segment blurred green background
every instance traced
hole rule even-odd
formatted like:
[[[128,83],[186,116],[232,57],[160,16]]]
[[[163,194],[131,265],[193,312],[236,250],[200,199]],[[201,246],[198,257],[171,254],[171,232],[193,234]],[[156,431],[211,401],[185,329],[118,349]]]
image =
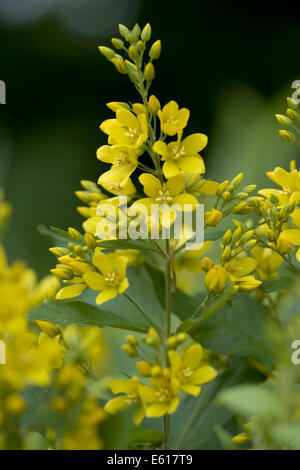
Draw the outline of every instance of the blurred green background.
[[[209,135],[209,145],[203,153],[207,164],[207,176],[222,180],[243,170],[247,183],[268,184],[264,172],[279,164],[288,165],[289,159],[299,157],[298,149],[283,142],[277,132],[279,128],[274,118],[274,112],[285,112],[285,96],[291,95],[291,82],[300,78],[299,54],[300,32],[300,17],[294,13],[294,4],[272,5],[268,2],[253,3],[204,1],[108,0],[0,0],[0,47],[1,68],[0,79],[7,83],[7,104],[1,107],[0,128],[0,183],[15,208],[6,243],[10,259],[23,258],[42,275],[47,273],[54,260],[48,251],[49,241],[37,232],[38,224],[53,225],[65,228],[71,225],[79,227],[82,220],[76,211],[77,200],[74,195],[81,179],[97,180],[102,168],[95,156],[96,149],[107,141],[97,126],[111,114],[104,104],[110,101],[138,100],[126,76],[122,76],[96,51],[99,44],[107,45],[110,37],[117,35],[117,24],[121,22],[131,27],[137,22],[142,26],[149,21],[152,25],[153,39],[161,38],[163,47],[152,92],[164,103],[172,99],[191,109],[189,132],[201,131]]]

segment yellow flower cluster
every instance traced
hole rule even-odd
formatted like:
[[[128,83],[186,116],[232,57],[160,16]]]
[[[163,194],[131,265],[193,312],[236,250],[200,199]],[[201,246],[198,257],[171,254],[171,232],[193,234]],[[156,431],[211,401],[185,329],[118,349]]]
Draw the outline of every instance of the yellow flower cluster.
[[[52,299],[59,288],[59,284],[54,276],[49,276],[38,283],[36,274],[21,261],[8,265],[4,249],[0,245],[0,294],[1,298],[0,311],[0,449],[62,448],[67,449],[101,449],[103,444],[98,431],[98,423],[107,416],[99,405],[97,399],[86,392],[92,376],[100,378],[103,373],[103,357],[105,350],[100,330],[96,328],[80,328],[70,326],[63,330],[57,326],[43,321],[29,322],[27,316],[30,310],[46,299]],[[47,399],[44,405],[44,409],[49,406],[48,412],[59,415],[68,412],[74,416],[73,432],[50,428],[46,422],[43,432],[37,436],[23,424],[23,416],[35,416],[34,421],[43,419],[30,396],[32,389],[42,394],[47,390]],[[0,203],[0,225],[7,221],[9,204]]]
[[[127,337],[128,343],[123,345],[124,352],[130,357],[138,357],[142,359],[135,364],[141,378],[134,376],[129,379],[114,379],[110,384],[111,392],[119,395],[107,402],[104,408],[108,413],[114,414],[127,407],[135,405],[134,423],[139,424],[145,417],[159,417],[175,413],[180,401],[180,391],[198,397],[201,391],[201,385],[209,382],[216,377],[217,371],[204,360],[203,350],[200,344],[194,344],[184,349],[182,354],[175,350],[188,339],[186,333],[181,333],[171,336],[164,342],[155,329],[151,327],[147,335],[142,336],[143,347],[137,338],[131,335]],[[165,346],[168,350],[168,363],[165,367],[161,367]],[[146,347],[152,359],[145,359],[144,347]],[[145,378],[149,378],[149,384],[144,383]]]

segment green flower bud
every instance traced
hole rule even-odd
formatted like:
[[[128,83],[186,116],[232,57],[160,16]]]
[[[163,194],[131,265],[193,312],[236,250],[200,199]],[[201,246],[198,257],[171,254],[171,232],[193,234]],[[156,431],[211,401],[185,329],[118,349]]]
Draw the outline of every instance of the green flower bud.
[[[286,130],[279,130],[279,133],[280,135],[286,142],[291,143],[296,141],[295,135],[291,132]]]
[[[114,47],[119,50],[123,48],[124,47],[124,43],[121,39],[117,38],[112,38],[111,41]]]
[[[284,115],[280,114],[275,114],[275,116],[278,122],[282,125],[288,127],[292,124],[292,122],[290,118]]]
[[[156,40],[158,41],[154,42],[149,52],[149,55],[152,61],[153,60],[158,59],[161,53],[161,42],[160,40]]]
[[[141,35],[141,39],[146,42],[150,40],[151,36],[151,27],[149,23],[143,28]]]
[[[115,52],[110,48],[102,46],[99,46],[98,48],[102,55],[109,60],[113,59],[115,56]]]
[[[119,31],[121,36],[123,37],[127,40],[128,40],[130,32],[128,28],[122,24],[119,24]]]

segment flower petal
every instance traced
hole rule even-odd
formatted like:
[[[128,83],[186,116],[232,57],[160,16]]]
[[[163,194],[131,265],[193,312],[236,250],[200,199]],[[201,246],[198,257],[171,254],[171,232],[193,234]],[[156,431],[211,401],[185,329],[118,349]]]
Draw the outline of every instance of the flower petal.
[[[168,179],[173,177],[179,174],[180,172],[180,170],[178,166],[175,162],[171,160],[167,160],[163,165],[162,169],[163,171],[164,176]]]
[[[185,153],[188,155],[194,155],[196,154],[206,147],[208,141],[208,137],[205,134],[197,133],[189,136],[185,138],[182,142],[182,146],[184,146]]]
[[[190,156],[192,157],[183,157],[178,160],[178,166],[184,171],[191,174],[204,174],[205,172],[205,166],[202,157]]]
[[[91,289],[99,291],[104,289],[106,286],[103,276],[95,272],[85,272],[83,276],[84,280],[86,283]]]
[[[191,377],[191,382],[194,384],[203,384],[208,382],[212,380],[217,376],[217,372],[213,367],[209,366],[204,366],[195,370],[192,376]]]
[[[110,287],[105,289],[101,292],[100,292],[96,298],[96,304],[99,305],[100,305],[105,302],[114,298],[118,295],[118,289],[115,287]]]
[[[198,366],[202,358],[203,354],[203,349],[201,345],[199,344],[194,344],[185,350],[182,361],[183,366],[188,366],[192,368],[192,369],[196,369]]]

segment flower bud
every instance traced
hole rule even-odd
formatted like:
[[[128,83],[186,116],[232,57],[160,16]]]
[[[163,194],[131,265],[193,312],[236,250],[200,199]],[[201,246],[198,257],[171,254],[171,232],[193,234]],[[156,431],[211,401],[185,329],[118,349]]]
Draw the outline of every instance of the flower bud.
[[[152,114],[152,115],[156,116],[158,112],[161,108],[161,106],[159,100],[153,95],[151,95],[148,103],[149,109]]]
[[[248,241],[244,244],[245,251],[246,250],[250,250],[256,246],[258,241],[256,239],[252,239]]]
[[[105,58],[109,60],[113,59],[115,56],[115,52],[110,48],[102,46],[99,46],[98,48],[102,55],[104,55]]]
[[[141,30],[138,24],[136,23],[133,29],[130,34],[130,38],[132,41],[133,42],[137,42],[140,37],[141,33]]]
[[[151,36],[151,27],[149,23],[143,28],[141,35],[141,39],[146,42],[150,40]]]
[[[291,249],[291,247],[288,241],[283,237],[279,237],[277,241],[277,242],[276,246],[278,251],[283,255],[288,254]]]
[[[177,339],[177,337],[173,335],[174,336],[170,336],[167,341],[167,347],[169,350],[173,350],[177,348],[178,344]]]
[[[162,370],[160,366],[153,366],[151,369],[151,376],[154,377],[160,377],[162,374]]]
[[[202,270],[206,272],[210,270],[213,266],[213,262],[212,261],[209,257],[204,257],[201,262],[201,266]]]
[[[242,202],[238,203],[231,208],[231,211],[236,214],[247,214],[253,211],[253,208],[250,206],[245,202]]]
[[[265,232],[265,236],[268,241],[272,242],[276,239],[276,235],[274,231],[272,230],[268,230]]]
[[[290,143],[295,142],[296,139],[293,133],[289,131],[285,130],[279,130],[279,133],[282,138],[287,142]]]
[[[140,52],[144,52],[146,48],[146,45],[144,41],[140,40],[139,40],[137,44],[137,50]]]
[[[112,38],[111,41],[114,47],[119,50],[123,48],[124,47],[124,43],[121,39],[117,38]]]
[[[114,64],[114,65],[117,71],[122,74],[127,74],[128,72],[127,68],[123,60],[122,60],[118,58],[115,58],[110,61]]]
[[[224,290],[227,280],[227,272],[225,268],[219,265],[215,266],[209,270],[205,277],[205,284],[209,292],[212,292],[216,294],[221,292]]]
[[[137,59],[138,55],[138,51],[136,47],[134,45],[130,45],[129,49],[128,50],[128,54],[130,58],[134,60]]]
[[[97,245],[95,237],[91,234],[89,233],[85,233],[84,238],[86,244],[89,249],[93,250],[95,249]]]
[[[227,180],[223,181],[225,182],[220,183],[216,192],[216,195],[219,197],[221,197],[223,193],[226,189],[229,183],[229,181]]]
[[[290,97],[288,97],[287,100],[288,107],[293,109],[297,109],[298,105],[298,104],[294,102],[294,100]]]
[[[151,374],[151,364],[145,361],[140,361],[136,363],[136,366],[139,373],[142,377],[149,377]]]
[[[232,197],[230,192],[228,191],[224,191],[222,194],[222,199],[227,202],[231,200],[231,196]]]
[[[133,110],[136,115],[140,114],[147,113],[147,110],[145,106],[141,103],[134,103],[132,106]]]
[[[124,344],[123,346],[122,344],[122,348],[126,355],[132,358],[137,356],[137,352],[135,348],[128,344]]]
[[[152,81],[155,77],[155,70],[153,65],[150,61],[145,67],[144,72],[144,76],[147,81]]]
[[[61,247],[53,247],[48,250],[53,254],[58,257],[66,255],[70,252],[69,251],[67,248]]]
[[[226,246],[223,251],[221,256],[221,260],[224,262],[229,261],[231,257],[232,256],[230,247],[228,246]]]
[[[10,415],[17,416],[21,414],[25,408],[26,404],[25,400],[21,395],[17,394],[12,394],[7,397],[7,398],[5,402],[5,408]]]
[[[52,323],[51,323],[44,321],[36,321],[36,325],[45,333],[46,333],[49,337],[54,338],[62,333],[61,332],[58,326]]]
[[[275,114],[275,116],[278,122],[282,125],[288,127],[292,124],[292,122],[290,118],[284,115],[280,114]]]
[[[243,188],[243,192],[247,193],[248,195],[254,192],[257,186],[258,185],[247,185],[247,186]]]
[[[204,216],[205,218],[205,223],[210,226],[214,227],[218,225],[221,221],[223,217],[222,212],[215,209],[211,209],[213,210],[206,212]]]
[[[256,279],[251,280],[250,278],[250,280],[241,282],[238,287],[240,292],[246,292],[255,289],[261,285],[262,283],[262,282]]]
[[[295,122],[297,122],[299,119],[299,114],[294,110],[290,108],[287,109],[287,114],[290,119]]]
[[[126,39],[127,40],[128,40],[130,31],[129,30],[127,27],[122,24],[119,24],[119,29],[120,35]]]
[[[181,344],[186,341],[187,337],[188,337],[187,333],[183,332],[181,332],[176,335],[177,341],[180,345]]]
[[[132,335],[128,335],[127,338],[126,338],[129,344],[134,347],[138,345],[139,343],[138,339]]]
[[[242,244],[243,243],[244,243],[248,241],[252,238],[254,234],[254,230],[250,230],[246,232],[242,235],[242,236],[240,240]]]
[[[229,245],[232,239],[232,233],[231,229],[228,229],[224,234],[222,238],[222,242],[224,246]]]
[[[82,237],[80,233],[80,232],[75,229],[71,227],[70,228],[69,226],[68,231],[70,235],[74,241],[81,241]]]
[[[237,189],[240,185],[243,178],[243,173],[238,174],[236,177],[235,176],[232,180],[230,184],[232,185],[234,189]]]
[[[162,41],[158,40],[157,41],[153,43],[151,48],[149,52],[149,55],[152,61],[153,60],[158,59],[161,53],[161,42]]]

